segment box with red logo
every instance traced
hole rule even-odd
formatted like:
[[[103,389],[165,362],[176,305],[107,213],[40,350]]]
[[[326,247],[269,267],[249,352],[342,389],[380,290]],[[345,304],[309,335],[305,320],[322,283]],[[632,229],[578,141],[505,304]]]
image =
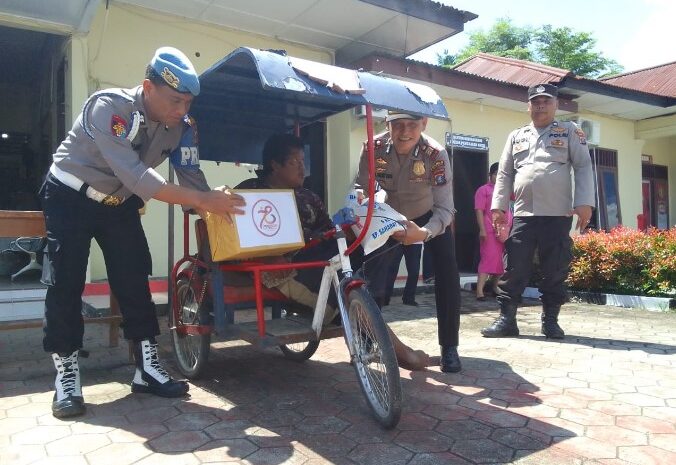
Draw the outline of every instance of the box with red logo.
[[[304,247],[304,240],[293,189],[260,189],[258,190],[231,190],[243,197],[246,203],[244,215],[233,215],[233,225],[220,215],[208,213],[204,219],[206,224],[213,261],[221,261],[280,255]]]

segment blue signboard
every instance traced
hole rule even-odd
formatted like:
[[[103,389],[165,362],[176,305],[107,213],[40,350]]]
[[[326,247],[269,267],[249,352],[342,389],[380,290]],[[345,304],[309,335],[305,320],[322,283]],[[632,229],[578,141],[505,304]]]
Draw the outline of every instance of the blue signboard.
[[[487,152],[488,150],[488,138],[447,132],[446,135],[446,146],[456,149],[480,151]]]

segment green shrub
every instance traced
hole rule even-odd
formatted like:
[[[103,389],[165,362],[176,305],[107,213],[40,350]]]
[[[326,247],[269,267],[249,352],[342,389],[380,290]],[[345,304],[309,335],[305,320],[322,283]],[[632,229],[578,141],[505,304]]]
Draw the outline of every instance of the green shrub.
[[[609,232],[590,232],[575,237],[573,243],[573,260],[567,284],[573,289],[635,295],[676,297],[676,227],[666,231],[650,229],[647,233],[623,227],[619,227]]]

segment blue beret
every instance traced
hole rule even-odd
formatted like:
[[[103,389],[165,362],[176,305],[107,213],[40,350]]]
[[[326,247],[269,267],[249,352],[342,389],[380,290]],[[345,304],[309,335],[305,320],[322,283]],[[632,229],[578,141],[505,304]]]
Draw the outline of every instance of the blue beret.
[[[156,51],[150,63],[150,65],[157,74],[171,87],[177,91],[183,93],[190,93],[196,97],[200,92],[200,83],[196,72],[192,64],[185,54],[173,47],[160,47]]]

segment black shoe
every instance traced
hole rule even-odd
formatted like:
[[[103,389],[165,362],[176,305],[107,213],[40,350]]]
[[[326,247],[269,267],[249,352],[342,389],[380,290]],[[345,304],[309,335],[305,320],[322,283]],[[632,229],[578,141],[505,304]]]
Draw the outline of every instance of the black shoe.
[[[65,418],[77,416],[84,414],[86,410],[81,390],[78,359],[78,352],[77,350],[70,354],[61,354],[53,353],[52,356],[57,373],[55,384],[55,392],[52,404],[52,412],[54,417],[59,418]]]
[[[157,354],[157,344],[152,340],[146,339],[134,344],[134,353],[136,364],[136,371],[131,386],[132,393],[147,393],[169,398],[180,397],[186,395],[189,389],[188,383],[184,381],[179,381],[172,379],[160,363]]]
[[[453,346],[442,347],[441,354],[441,371],[455,373],[461,371],[462,367],[461,363],[460,358],[457,351],[457,347]]]
[[[564,339],[565,333],[558,323],[558,318],[560,310],[560,305],[549,305],[545,304],[543,307],[543,311],[541,315],[541,331],[545,336],[546,338],[557,339]]]
[[[541,329],[542,334],[548,339],[565,339],[565,333],[559,325],[557,321],[543,320],[542,324]]]
[[[402,304],[410,306],[418,307],[420,305],[414,300],[410,300],[406,299],[401,301],[404,303]]]
[[[519,330],[515,319],[510,319],[501,314],[489,327],[481,329],[481,334],[485,337],[489,338],[506,337],[514,337],[519,336]]]

